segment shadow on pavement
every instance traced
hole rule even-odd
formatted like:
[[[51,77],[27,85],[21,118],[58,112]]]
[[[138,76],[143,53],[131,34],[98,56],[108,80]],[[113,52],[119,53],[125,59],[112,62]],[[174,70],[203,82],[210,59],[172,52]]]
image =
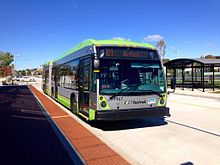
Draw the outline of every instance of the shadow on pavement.
[[[181,165],[193,165],[193,163],[191,162],[188,162],[180,164]]]
[[[20,164],[24,165],[28,164],[35,165],[33,164],[40,165],[46,164],[49,165],[54,165],[63,164],[68,165],[73,163],[67,152],[57,137],[44,114],[41,110],[36,100],[33,95],[29,90],[27,86],[5,86],[0,88],[0,128],[1,132],[0,139],[1,152],[0,159],[1,164],[7,165],[10,164]]]
[[[132,129],[148,127],[152,127],[163,126],[167,124],[167,122],[162,119],[156,118],[147,118],[145,119],[136,119],[132,120],[116,121],[101,121],[91,122],[90,125],[99,129],[106,131],[110,131],[123,130]]]

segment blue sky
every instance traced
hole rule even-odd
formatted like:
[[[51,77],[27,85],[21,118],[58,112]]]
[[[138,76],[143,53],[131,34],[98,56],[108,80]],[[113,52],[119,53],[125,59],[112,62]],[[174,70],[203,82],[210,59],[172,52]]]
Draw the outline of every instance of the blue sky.
[[[1,10],[0,15],[0,50],[10,52],[15,55],[16,61],[16,69],[22,69],[39,67],[42,64],[58,56],[80,42],[88,38],[103,39],[122,38],[142,42],[147,42],[155,45],[159,37],[165,40],[167,49],[165,57],[171,59],[179,57],[195,58],[205,54],[220,55],[220,0],[155,0],[157,1],[139,0],[134,1],[130,0],[88,0],[0,0],[0,6]]]

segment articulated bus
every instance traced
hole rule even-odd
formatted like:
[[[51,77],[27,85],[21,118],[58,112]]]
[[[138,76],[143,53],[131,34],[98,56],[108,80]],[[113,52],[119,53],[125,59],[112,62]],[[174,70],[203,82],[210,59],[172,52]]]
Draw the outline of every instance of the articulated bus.
[[[61,56],[49,62],[43,66],[43,91],[54,99],[68,108],[75,114],[82,116],[87,120],[123,120],[147,117],[161,117],[170,116],[169,112],[169,108],[166,107],[167,93],[166,83],[163,68],[160,57],[156,49],[152,46],[146,43],[139,43],[130,41],[116,40],[97,40],[89,39],[77,45]]]

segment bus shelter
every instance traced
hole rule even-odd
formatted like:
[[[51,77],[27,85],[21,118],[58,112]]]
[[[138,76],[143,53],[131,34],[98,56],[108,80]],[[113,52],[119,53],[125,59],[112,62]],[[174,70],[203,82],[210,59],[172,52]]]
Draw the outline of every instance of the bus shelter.
[[[205,92],[205,88],[209,88],[213,89],[214,92],[215,88],[220,88],[220,59],[208,59],[202,58],[196,59],[180,58],[178,59],[171,60],[163,64],[166,68],[166,73],[167,85],[170,86],[171,84],[171,79],[175,79],[176,83],[176,86],[182,88],[182,89],[187,88],[192,88],[193,91],[195,87],[196,88],[201,88]]]

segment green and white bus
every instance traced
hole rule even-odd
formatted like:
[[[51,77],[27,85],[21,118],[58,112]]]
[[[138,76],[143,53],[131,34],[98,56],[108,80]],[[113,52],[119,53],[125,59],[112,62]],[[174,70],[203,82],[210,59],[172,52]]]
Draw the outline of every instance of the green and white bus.
[[[56,100],[71,110],[75,114],[79,115],[89,120],[120,120],[150,117],[161,117],[170,116],[169,112],[169,108],[166,107],[167,95],[167,91],[165,78],[163,68],[160,57],[156,49],[152,46],[146,43],[139,43],[130,41],[118,40],[97,40],[89,39],[77,45],[61,56],[45,64],[43,68],[43,91]]]

